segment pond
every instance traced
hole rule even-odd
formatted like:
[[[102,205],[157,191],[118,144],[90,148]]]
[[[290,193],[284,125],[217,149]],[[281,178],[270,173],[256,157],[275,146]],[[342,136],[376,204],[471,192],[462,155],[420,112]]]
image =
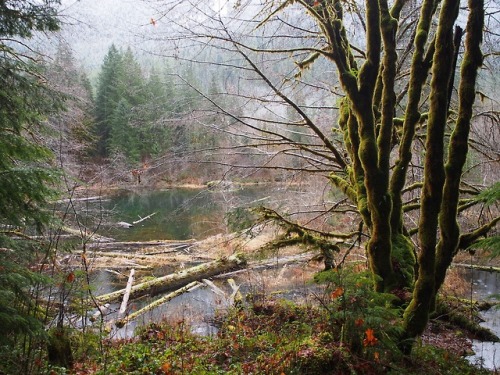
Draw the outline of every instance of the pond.
[[[260,185],[226,190],[192,189],[178,188],[159,190],[146,190],[124,191],[106,198],[84,201],[82,208],[86,213],[84,222],[90,228],[98,227],[98,234],[120,241],[179,240],[194,239],[200,240],[210,236],[234,231],[251,225],[251,214],[244,209],[265,204],[275,207],[290,205],[295,208],[304,207],[312,200],[303,196],[308,193],[296,187],[287,190],[282,186],[264,186]],[[148,322],[161,320],[163,318],[193,322],[192,328],[195,332],[208,334],[213,332],[213,327],[206,321],[211,319],[217,310],[224,307],[224,299],[216,295],[208,288],[202,287],[176,298],[121,328],[112,330],[113,337],[130,337],[136,327]],[[92,282],[96,295],[105,294],[124,287],[126,280],[107,270],[96,270],[92,275]],[[263,274],[259,274],[260,280],[249,283],[244,280],[236,278],[238,285],[242,285],[242,291],[259,284],[267,277]],[[152,302],[152,298],[143,298],[128,305],[131,312],[139,309]],[[132,223],[154,213],[151,217],[129,228],[116,225],[120,222]],[[230,294],[231,290],[225,281],[221,280],[216,284]],[[119,304],[112,304],[108,310],[115,313],[119,308]],[[164,274],[170,271],[154,270],[154,274]],[[106,319],[113,320],[115,314],[111,313]],[[276,275],[271,275],[271,279],[276,279]]]
[[[237,223],[231,219],[237,212],[241,215],[240,219],[248,219],[249,215],[242,209],[264,203],[268,198],[269,188],[262,187],[250,187],[225,191],[213,191],[206,189],[192,189],[178,188],[158,190],[146,190],[122,191],[107,198],[86,202],[82,210],[83,222],[90,228],[98,228],[97,233],[121,241],[177,240],[196,239],[203,239],[213,235],[225,232]],[[132,224],[153,213],[153,216],[128,228],[123,227],[123,222]]]

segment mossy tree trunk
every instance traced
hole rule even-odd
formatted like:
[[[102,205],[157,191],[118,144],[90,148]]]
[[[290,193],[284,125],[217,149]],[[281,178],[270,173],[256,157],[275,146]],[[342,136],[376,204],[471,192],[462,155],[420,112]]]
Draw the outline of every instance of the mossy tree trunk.
[[[413,41],[413,56],[409,70],[408,93],[402,118],[401,136],[397,144],[398,158],[391,166],[391,153],[395,145],[394,141],[397,101],[395,93],[398,56],[396,45],[398,23],[405,1],[395,1],[390,8],[386,0],[365,1],[366,50],[363,60],[354,58],[344,25],[344,4],[339,0],[310,3],[301,2],[315,19],[328,44],[323,55],[335,63],[345,95],[340,104],[339,127],[343,132],[343,141],[351,162],[343,176],[335,173],[330,176],[331,182],[338,187],[356,204],[370,236],[366,246],[370,268],[374,276],[376,290],[384,292],[407,288],[413,290],[413,297],[404,315],[405,333],[401,347],[406,351],[410,351],[415,338],[423,332],[434,307],[436,293],[442,284],[445,274],[458,247],[460,235],[456,221],[462,170],[465,161],[472,109],[474,103],[476,74],[481,64],[480,49],[484,8],[481,1],[469,3],[466,49],[460,79],[458,119],[447,151],[445,147],[445,130],[450,121],[450,103],[461,32],[454,35],[455,22],[459,12],[460,0],[423,0]],[[414,259],[415,249],[403,221],[404,206],[403,195],[415,140],[416,130],[419,125],[425,127],[424,177],[419,201],[420,213],[418,227],[419,257]],[[429,97],[428,112],[423,116],[421,112],[422,104]],[[439,11],[438,25],[434,33],[432,21]],[[429,72],[432,78],[428,88]],[[417,268],[417,278],[412,271]]]
[[[481,48],[484,17],[484,2],[470,0],[468,6],[460,8],[460,0],[422,0],[418,5],[406,0],[365,0],[363,7],[358,1],[328,0],[283,0],[279,1],[265,1],[262,14],[268,14],[258,27],[270,23],[274,34],[275,22],[291,29],[291,33],[302,32],[304,46],[265,50],[247,44],[225,28],[218,39],[232,44],[234,52],[239,53],[253,71],[271,90],[282,103],[291,107],[302,120],[287,124],[307,128],[316,141],[297,143],[276,131],[262,129],[262,134],[280,145],[292,146],[318,161],[320,172],[327,171],[330,183],[344,194],[357,210],[368,238],[365,247],[376,290],[401,295],[400,290],[412,291],[412,298],[403,316],[404,332],[401,348],[410,351],[415,338],[422,333],[435,306],[436,294],[443,283],[446,271],[458,249],[469,245],[493,228],[500,219],[490,215],[489,222],[463,234],[457,223],[465,162],[476,89],[476,75],[482,63]],[[265,74],[266,65],[257,63],[257,54],[267,52],[297,58],[298,77],[319,58],[323,58],[337,69],[337,76],[330,78],[331,70],[325,70],[319,86],[330,80],[338,102],[337,124],[333,125],[335,138],[325,136],[307,111],[287,96],[285,89]],[[300,18],[280,18],[277,14],[300,5],[316,23],[292,24]],[[280,214],[268,219],[299,229],[302,234],[312,233],[326,241],[344,237],[293,225]],[[460,60],[462,30],[456,26],[460,11],[467,20],[464,56]],[[460,81],[457,107],[453,98],[455,78]],[[245,125],[245,119],[227,115]],[[271,36],[268,40],[280,39],[279,33]],[[456,74],[458,61],[461,65],[460,75]],[[363,42],[358,39],[361,32],[366,36]],[[286,122],[276,121],[277,126],[283,126]],[[294,33],[282,38],[294,39]],[[247,125],[254,131],[259,129],[253,125]],[[356,30],[346,30],[355,24]]]
[[[483,56],[480,48],[482,41],[482,33],[484,25],[484,5],[482,0],[469,0],[470,14],[466,29],[465,50],[461,70],[461,80],[459,90],[459,98],[458,117],[450,141],[448,152],[448,160],[445,166],[445,181],[443,193],[446,198],[442,201],[439,216],[440,238],[437,249],[435,276],[435,295],[444,282],[446,272],[459,248],[460,232],[457,220],[461,178],[468,153],[468,143],[473,106],[475,98],[477,74],[482,62]]]
[[[412,300],[405,312],[405,329],[408,341],[412,339],[423,332],[427,324],[435,288],[435,255],[437,239],[438,217],[442,200],[445,177],[444,170],[444,137],[448,116],[448,90],[453,69],[453,26],[458,15],[459,1],[443,1],[436,38],[432,74],[429,115],[427,123],[427,129],[425,149],[424,179],[421,197],[419,232],[420,253],[419,258],[418,278],[416,281]]]

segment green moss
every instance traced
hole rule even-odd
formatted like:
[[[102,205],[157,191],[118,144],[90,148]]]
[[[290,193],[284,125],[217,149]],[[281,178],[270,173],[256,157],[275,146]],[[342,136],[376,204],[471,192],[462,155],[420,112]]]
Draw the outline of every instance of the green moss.
[[[371,222],[370,215],[368,207],[368,203],[367,196],[358,194],[358,198],[357,205],[359,211],[366,224],[370,229],[371,227]]]
[[[415,269],[416,261],[413,244],[409,238],[401,234],[393,236],[392,241],[392,254],[391,252],[393,266],[398,278],[398,284],[408,288],[412,288],[415,277]]]
[[[418,31],[415,37],[415,45],[420,46],[420,45],[424,45],[427,40],[428,33],[424,30],[418,30]]]
[[[357,196],[355,190],[354,190],[352,185],[345,179],[333,173],[329,176],[332,183],[332,184],[338,188],[355,204],[357,200]]]
[[[359,151],[359,157],[363,164],[365,170],[376,170],[377,166],[377,156],[376,158],[377,153],[375,139],[371,137],[364,136],[360,142]]]

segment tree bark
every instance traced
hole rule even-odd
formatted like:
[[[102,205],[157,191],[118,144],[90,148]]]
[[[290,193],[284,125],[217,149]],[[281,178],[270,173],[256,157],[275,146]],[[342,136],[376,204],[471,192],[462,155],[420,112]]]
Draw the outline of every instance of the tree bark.
[[[455,128],[450,138],[448,162],[445,169],[446,177],[444,188],[446,199],[442,202],[439,220],[441,234],[437,249],[435,279],[434,305],[437,292],[443,283],[448,269],[457,251],[460,240],[460,232],[457,217],[459,201],[461,177],[468,153],[468,142],[473,108],[476,92],[476,83],[478,70],[482,64],[482,54],[481,50],[482,34],[484,23],[484,5],[482,0],[469,0],[470,13],[466,31],[465,50],[461,72],[461,80],[459,90],[459,112]]]

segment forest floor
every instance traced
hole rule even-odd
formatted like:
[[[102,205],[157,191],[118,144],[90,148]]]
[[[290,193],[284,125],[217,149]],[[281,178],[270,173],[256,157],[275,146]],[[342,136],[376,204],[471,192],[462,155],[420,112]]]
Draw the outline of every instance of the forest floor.
[[[265,301],[272,301],[276,289],[281,291],[300,288],[309,283],[324,268],[322,263],[312,259],[314,254],[306,249],[294,246],[285,248],[276,253],[262,253],[261,249],[279,234],[279,229],[272,226],[259,226],[244,234],[219,235],[211,237],[205,240],[193,242],[186,241],[185,251],[177,251],[173,254],[161,254],[151,257],[133,259],[134,264],[146,268],[156,269],[160,266],[171,265],[174,269],[180,265],[195,260],[207,261],[223,257],[227,257],[236,253],[241,253],[254,264],[265,259],[278,263],[281,259],[306,253],[305,259],[282,268],[279,273],[273,272],[266,274],[256,271],[251,271],[251,266],[246,272],[242,272],[240,280],[252,284],[259,283],[259,291],[263,290],[267,295]],[[472,341],[473,335],[464,328],[448,322],[437,319],[431,321],[421,339],[419,345],[443,350],[448,355],[459,358],[472,354]],[[460,273],[452,268],[442,294],[454,297],[460,297],[466,295],[468,283],[460,277]],[[358,272],[366,268],[366,259],[363,248],[355,248],[348,254],[338,254],[337,259],[345,259],[346,264],[355,264]],[[125,260],[118,257],[109,258],[96,256],[92,260],[92,265],[98,268],[101,261],[103,267],[112,268]],[[149,245],[140,250],[132,253],[138,254],[157,249],[163,243],[159,240],[157,245]],[[282,314],[272,310],[270,319],[283,319],[272,314]],[[479,254],[475,254],[478,264],[483,260]],[[459,262],[471,262],[470,255]],[[162,373],[169,374],[183,373],[168,370]],[[149,274],[147,270],[142,273],[146,278]],[[309,372],[313,374],[320,374],[323,372]],[[73,257],[74,262],[78,261],[77,257]],[[125,259],[130,262],[130,257]],[[127,252],[129,256],[134,254]],[[84,374],[88,372],[76,372]]]

